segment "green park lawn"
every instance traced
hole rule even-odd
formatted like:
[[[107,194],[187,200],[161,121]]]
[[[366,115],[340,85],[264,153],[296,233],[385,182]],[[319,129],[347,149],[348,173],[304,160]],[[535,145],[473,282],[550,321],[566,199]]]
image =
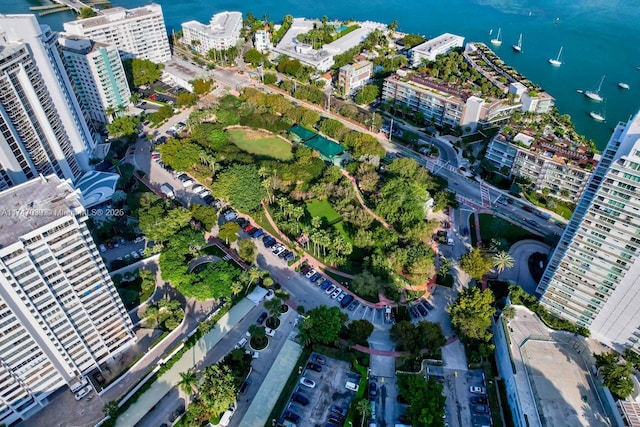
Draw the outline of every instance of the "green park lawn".
[[[520,227],[500,218],[487,214],[479,214],[480,232],[483,242],[488,244],[492,238],[504,238],[509,245],[513,245],[515,242],[526,239],[530,239],[541,240],[541,238]],[[473,217],[472,215],[470,218],[470,226],[472,242],[475,247],[476,242],[475,227]]]
[[[232,142],[241,149],[250,153],[260,156],[265,156],[274,158],[280,160],[288,160],[292,158],[292,149],[291,144],[279,138],[258,130],[236,129],[228,129],[228,133]]]
[[[333,224],[341,220],[341,216],[333,207],[330,202],[326,200],[321,200],[315,199],[310,202],[306,204],[306,209],[309,214],[312,218],[317,217],[322,218],[326,224]]]

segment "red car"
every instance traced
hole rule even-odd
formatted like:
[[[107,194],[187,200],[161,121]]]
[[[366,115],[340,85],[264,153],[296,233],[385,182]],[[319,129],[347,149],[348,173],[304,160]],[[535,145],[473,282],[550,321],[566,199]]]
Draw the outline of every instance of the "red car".
[[[151,94],[149,97],[149,99],[154,100],[156,99],[156,94]]]
[[[248,225],[243,228],[243,230],[246,234],[247,233],[253,229],[254,227],[252,225]]]

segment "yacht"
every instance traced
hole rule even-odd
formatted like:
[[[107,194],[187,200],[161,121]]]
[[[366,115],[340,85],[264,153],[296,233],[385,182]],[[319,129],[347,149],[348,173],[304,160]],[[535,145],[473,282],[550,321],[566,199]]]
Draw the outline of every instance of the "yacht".
[[[623,82],[619,82],[621,83],[618,83],[618,87],[622,89],[630,89],[630,88],[629,84]]]
[[[512,46],[513,50],[516,52],[521,52],[522,50],[522,32],[519,37],[518,42],[517,44]]]
[[[552,58],[548,60],[549,63],[554,66],[558,66],[562,65],[561,54],[562,56],[563,47],[561,47],[557,56],[555,59]]]
[[[603,76],[600,81],[599,85],[595,91],[586,91],[585,90],[584,95],[590,99],[597,102],[602,102],[603,98],[600,94],[601,87],[604,80],[605,76]]]
[[[595,120],[601,122],[605,121],[605,117],[601,114],[597,112],[593,112],[593,111],[589,113],[590,117]]]
[[[491,44],[496,45],[494,46],[499,46],[502,44],[501,33],[501,28],[499,28],[496,38],[490,40]]]

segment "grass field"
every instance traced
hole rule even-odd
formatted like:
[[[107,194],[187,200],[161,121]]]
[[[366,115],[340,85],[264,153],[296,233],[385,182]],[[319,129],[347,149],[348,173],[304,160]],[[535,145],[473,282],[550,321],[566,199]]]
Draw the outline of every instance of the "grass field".
[[[529,239],[541,240],[541,238],[520,227],[500,218],[487,214],[479,214],[480,230],[480,235],[481,233],[483,243],[488,244],[492,238],[503,238],[511,245],[520,240]],[[476,242],[475,227],[473,219],[473,215],[470,218],[470,226],[472,241],[475,247]]]
[[[279,138],[258,130],[238,129],[228,129],[231,141],[241,149],[253,154],[270,157],[280,160],[288,160],[292,158],[292,149],[291,144]]]
[[[326,224],[332,224],[340,220],[341,218],[340,214],[333,208],[329,201],[325,200],[322,201],[315,199],[306,205],[306,209],[311,217],[319,217],[323,219]]]

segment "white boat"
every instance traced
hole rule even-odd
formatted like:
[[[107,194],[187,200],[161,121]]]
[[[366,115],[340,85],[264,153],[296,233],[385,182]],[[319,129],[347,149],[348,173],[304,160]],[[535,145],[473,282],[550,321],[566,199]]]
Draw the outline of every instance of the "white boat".
[[[552,58],[548,60],[549,63],[554,66],[558,66],[562,65],[561,54],[562,56],[563,47],[561,47],[557,56],[558,57],[554,59]]]
[[[618,83],[618,87],[622,89],[630,89],[630,88],[629,84],[623,82],[619,82],[621,83]]]
[[[494,46],[499,46],[502,44],[501,35],[501,28],[499,28],[496,38],[490,40],[491,44],[496,45]]]
[[[603,76],[600,81],[599,85],[595,91],[586,91],[585,90],[584,95],[590,99],[597,102],[601,102],[604,100],[603,99],[599,92],[600,92],[602,84],[604,80],[605,76]]]
[[[519,37],[518,42],[517,44],[512,46],[513,50],[517,52],[521,52],[522,50],[522,32]]]
[[[605,117],[601,114],[593,111],[589,113],[590,117],[595,120],[601,122],[605,121]]]

